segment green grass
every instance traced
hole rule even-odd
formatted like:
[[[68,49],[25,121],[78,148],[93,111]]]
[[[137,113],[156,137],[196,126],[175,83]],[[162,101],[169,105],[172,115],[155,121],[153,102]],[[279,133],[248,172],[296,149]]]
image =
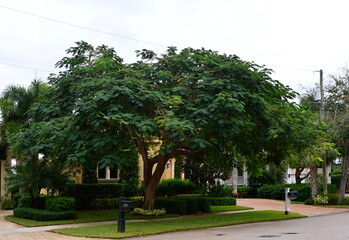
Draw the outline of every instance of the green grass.
[[[253,209],[253,208],[241,206],[236,206],[228,205],[226,206],[211,206],[211,209],[210,207],[211,212],[220,212],[229,211],[233,211],[248,210]]]
[[[5,218],[6,220],[23,226],[30,227],[54,225],[72,224],[76,223],[95,222],[103,221],[118,220],[118,209],[110,209],[108,210],[93,210],[77,211],[77,219],[71,220],[49,221],[38,221],[27,219],[18,218],[14,216],[6,216]],[[150,217],[138,216],[127,214],[125,219],[151,219],[175,217],[180,216],[177,214],[166,214],[162,216]]]
[[[289,215],[285,215],[283,211],[273,211],[270,210],[266,211],[255,211],[227,214],[213,215],[184,219],[180,219],[161,221],[142,222],[126,223],[126,233],[117,233],[117,224],[70,228],[51,230],[54,232],[66,235],[82,237],[109,238],[123,238],[135,236],[139,236],[169,232],[216,227],[239,224],[257,222],[282,220],[306,217],[296,213],[290,213]]]

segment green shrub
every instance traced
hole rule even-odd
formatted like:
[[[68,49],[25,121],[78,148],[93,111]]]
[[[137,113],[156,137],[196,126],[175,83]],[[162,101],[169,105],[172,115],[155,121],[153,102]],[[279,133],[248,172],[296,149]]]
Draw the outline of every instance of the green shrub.
[[[135,208],[132,213],[135,215],[148,216],[160,216],[165,214],[166,212],[166,210],[164,209],[145,210],[141,208]]]
[[[254,197],[257,195],[254,192],[252,187],[248,186],[238,186],[237,188],[237,192],[241,194],[242,194],[243,197],[249,197],[247,198]]]
[[[144,203],[144,197],[142,196],[139,196],[135,197],[129,197],[126,199],[133,201],[135,205],[136,208],[142,208]]]
[[[305,205],[314,205],[314,203],[313,199],[309,198],[310,199],[306,199],[304,202]]]
[[[207,198],[210,202],[212,206],[230,205],[236,205],[236,198],[232,197],[207,197],[206,200]]]
[[[204,197],[200,197],[199,199],[198,197],[199,204],[199,208],[200,212],[210,212],[211,203],[210,199]]]
[[[313,199],[314,205],[324,205],[328,204],[328,197],[322,195],[318,195]]]
[[[76,218],[76,214],[72,211],[60,212],[55,212],[37,209],[29,208],[17,208],[13,210],[14,216],[21,218],[30,219],[38,221],[52,221],[61,220],[74,219]]]
[[[24,197],[23,197],[19,199],[19,202],[18,207],[23,208],[34,208],[34,202],[32,198],[28,196]]]
[[[275,199],[284,200],[285,198],[285,188],[290,188],[291,191],[297,191],[298,193],[297,201],[304,201],[309,198],[311,198],[311,189],[310,184],[279,184],[275,185],[264,185],[260,188],[258,190],[258,197],[261,198]]]
[[[334,174],[332,175],[331,176],[331,183],[335,185],[339,188],[340,184],[341,174]]]
[[[174,179],[165,179],[160,182],[157,188],[156,192],[157,196],[174,196],[180,194],[191,194],[196,192],[197,190],[196,185],[192,182],[188,180]]]
[[[349,205],[349,197],[344,197],[343,201],[343,205]]]
[[[223,185],[214,185],[210,186],[209,190],[208,195],[212,197],[225,197],[231,194],[232,194],[232,188],[226,185],[222,184]]]
[[[89,209],[91,205],[91,200],[98,198],[117,198],[124,195],[124,185],[120,184],[73,184],[68,186],[66,190],[62,194],[62,196],[67,196],[74,197],[76,202],[76,207],[79,209]]]
[[[50,211],[56,212],[60,212],[73,211],[75,208],[75,199],[72,197],[52,197],[47,199],[46,198],[45,206],[45,210]]]
[[[10,198],[4,198],[2,199],[1,200],[1,209],[7,210],[14,209],[16,207],[17,203],[14,199]]]
[[[167,213],[182,214],[186,214],[188,209],[187,205],[187,201],[183,199],[173,198],[156,198],[154,202],[154,207],[157,209],[166,209]]]
[[[178,195],[172,198],[175,199],[181,199],[186,201],[187,203],[187,212],[188,214],[200,212],[209,212],[210,210],[211,203],[210,199],[201,195],[197,194],[181,194],[183,195]]]
[[[92,199],[90,205],[90,209],[98,210],[107,209],[114,209],[118,208],[119,202],[119,198],[94,198],[96,199]]]
[[[328,204],[330,205],[334,205],[338,204],[338,194],[334,193],[330,193],[329,195],[328,193]]]

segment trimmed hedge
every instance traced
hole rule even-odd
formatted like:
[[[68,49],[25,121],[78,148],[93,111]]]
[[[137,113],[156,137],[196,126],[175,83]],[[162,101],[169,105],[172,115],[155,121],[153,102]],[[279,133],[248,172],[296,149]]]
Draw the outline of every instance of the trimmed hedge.
[[[43,210],[39,209],[27,208],[17,208],[13,210],[14,216],[21,218],[29,219],[39,221],[54,221],[59,220],[76,219],[76,215],[73,211],[57,212]]]
[[[73,211],[75,208],[75,199],[72,197],[54,197],[46,199],[45,206],[45,210],[50,211],[56,212],[60,212]]]
[[[212,206],[230,205],[236,205],[236,198],[232,197],[207,197],[206,200],[207,198],[210,202]]]
[[[183,199],[165,198],[157,198],[156,200],[155,198],[154,205],[155,209],[162,209],[162,208],[166,209],[167,214],[168,213],[179,214],[186,214],[188,210],[188,208],[187,201]]]
[[[290,188],[290,191],[297,191],[298,193],[297,201],[304,201],[307,199],[311,198],[311,188],[310,184],[278,184],[276,185],[264,185],[260,188],[258,190],[258,197],[261,198],[275,199],[284,200],[285,198],[285,189],[286,187]],[[331,193],[336,193],[337,189],[336,185],[330,184],[328,184],[328,192]],[[319,191],[321,191],[323,186],[319,185]]]
[[[126,199],[133,201],[135,204],[135,208],[143,208],[144,201],[144,197],[142,196],[138,196],[134,197],[129,197]]]
[[[118,198],[124,194],[124,185],[116,183],[114,184],[73,184],[68,186],[66,190],[62,194],[62,196],[67,196],[74,197],[76,202],[76,207],[79,209],[90,209],[91,203],[92,200],[98,198]]]
[[[119,198],[95,198],[94,200],[93,198],[90,204],[90,209],[98,210],[107,209],[113,209],[118,208],[119,202]]]
[[[197,189],[196,185],[192,182],[188,180],[174,179],[165,179],[160,182],[157,188],[156,193],[157,196],[174,196],[180,194],[189,194],[196,193]]]

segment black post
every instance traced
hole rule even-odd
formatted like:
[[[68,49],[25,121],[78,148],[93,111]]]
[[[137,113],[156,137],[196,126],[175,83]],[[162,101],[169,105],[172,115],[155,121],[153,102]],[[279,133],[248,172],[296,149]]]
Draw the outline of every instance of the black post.
[[[118,220],[118,232],[120,233],[124,233],[125,231],[125,214],[123,210],[122,209],[122,202],[124,201],[124,197],[120,197],[119,199]]]

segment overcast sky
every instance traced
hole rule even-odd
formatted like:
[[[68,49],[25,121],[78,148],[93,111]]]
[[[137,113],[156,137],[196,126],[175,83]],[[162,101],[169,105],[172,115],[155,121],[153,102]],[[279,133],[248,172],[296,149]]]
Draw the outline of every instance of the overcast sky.
[[[315,71],[323,68],[326,83],[328,74],[336,73],[341,68],[346,66],[349,60],[349,1],[343,0],[291,0],[137,0],[0,0],[0,92],[10,84],[27,86],[35,77],[45,80],[50,72],[58,71],[54,68],[55,63],[65,56],[65,50],[78,41],[84,40],[96,46],[103,44],[113,47],[126,62],[133,62],[135,58],[135,50],[146,48],[162,54],[168,46],[200,48],[202,47],[228,54],[236,54],[242,59],[272,68],[275,72],[272,77],[291,87],[298,92],[303,92],[319,83],[319,73]],[[97,30],[93,31],[72,26],[75,25]],[[67,23],[63,24],[55,21],[47,20],[47,18]],[[104,34],[98,31],[106,32],[111,34]]]

